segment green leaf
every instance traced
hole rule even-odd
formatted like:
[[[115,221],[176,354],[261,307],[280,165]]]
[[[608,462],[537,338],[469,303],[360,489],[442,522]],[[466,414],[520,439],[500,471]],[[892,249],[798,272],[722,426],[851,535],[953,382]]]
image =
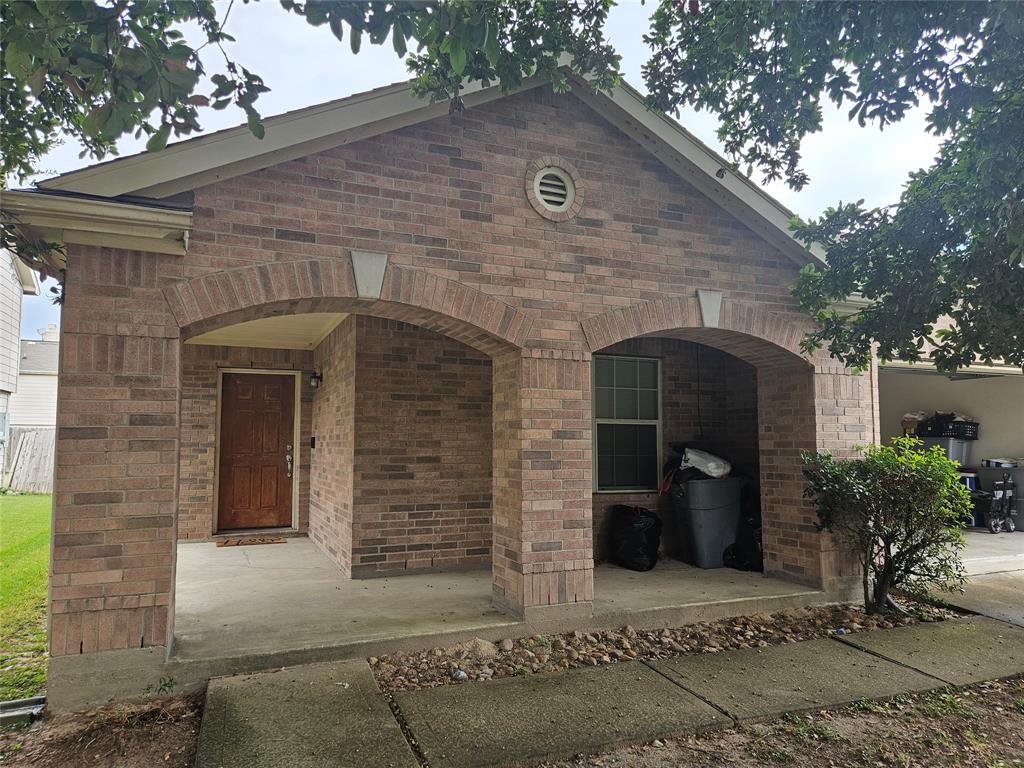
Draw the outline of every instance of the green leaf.
[[[392,28],[392,40],[394,49],[397,55],[403,57],[407,54],[406,40],[400,24],[398,20],[396,20]]]
[[[146,150],[152,152],[156,152],[165,148],[170,134],[171,128],[170,124],[163,124],[156,132],[152,134],[146,144]]]
[[[459,41],[452,40],[449,56],[453,72],[461,78],[465,70],[466,62],[466,52]]]
[[[250,131],[257,139],[263,139],[265,135],[265,128],[261,120],[259,115],[254,112],[250,112],[247,119],[247,124]]]

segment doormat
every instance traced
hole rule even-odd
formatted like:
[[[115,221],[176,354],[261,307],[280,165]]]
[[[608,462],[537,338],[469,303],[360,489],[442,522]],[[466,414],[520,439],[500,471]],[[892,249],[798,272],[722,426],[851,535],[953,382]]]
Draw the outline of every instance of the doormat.
[[[216,545],[218,548],[223,547],[286,543],[285,537],[275,537],[257,536],[255,537],[230,537],[217,540]]]

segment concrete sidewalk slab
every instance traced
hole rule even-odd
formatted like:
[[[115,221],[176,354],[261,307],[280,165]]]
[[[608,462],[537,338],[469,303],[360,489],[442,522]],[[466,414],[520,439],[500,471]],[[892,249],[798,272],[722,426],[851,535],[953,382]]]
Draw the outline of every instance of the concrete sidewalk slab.
[[[589,752],[625,742],[643,742],[674,733],[689,733],[732,724],[728,718],[639,662],[624,662],[607,666],[421,690],[395,694],[406,723],[432,768],[480,768],[506,765]]]
[[[415,768],[419,765],[364,660],[290,668],[273,672],[212,680],[209,685],[199,740],[196,768]]]
[[[966,529],[964,533],[966,545],[962,555],[962,560],[966,571],[970,576],[1009,571],[1024,571],[1024,531],[1019,530],[1015,533],[991,534],[987,529]]]
[[[887,630],[878,630],[845,636],[843,642],[906,665],[954,685],[963,685],[1007,676],[1024,672],[1024,630],[986,617],[976,616],[928,624],[920,624]]]
[[[940,682],[895,664],[828,639],[823,639],[757,649],[745,649],[721,653],[681,657],[651,662],[651,666],[740,720],[759,720],[789,712],[848,704],[866,698],[883,698],[910,691],[918,691],[941,686]]]
[[[993,573],[971,577],[965,586],[963,594],[942,596],[947,602],[957,607],[985,616],[1005,621],[1024,627],[1024,569],[1002,573]]]

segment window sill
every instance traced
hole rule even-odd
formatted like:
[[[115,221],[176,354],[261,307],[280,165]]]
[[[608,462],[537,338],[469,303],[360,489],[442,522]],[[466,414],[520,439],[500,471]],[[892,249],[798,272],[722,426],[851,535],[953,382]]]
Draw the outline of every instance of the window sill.
[[[658,488],[634,488],[632,489],[594,489],[593,494],[608,495],[641,494],[658,494]]]

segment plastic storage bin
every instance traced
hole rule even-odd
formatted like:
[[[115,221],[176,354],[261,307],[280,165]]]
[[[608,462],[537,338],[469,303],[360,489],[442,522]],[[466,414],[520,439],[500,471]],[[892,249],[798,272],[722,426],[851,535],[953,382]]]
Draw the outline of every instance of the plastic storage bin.
[[[942,447],[948,458],[958,462],[961,466],[966,467],[970,466],[971,443],[969,441],[952,438],[936,438],[926,437],[921,439],[927,449],[937,444]]]
[[[704,569],[724,567],[723,554],[726,548],[735,542],[741,514],[742,489],[746,481],[742,478],[688,480],[672,489],[677,534],[680,545],[680,556],[683,561]]]

